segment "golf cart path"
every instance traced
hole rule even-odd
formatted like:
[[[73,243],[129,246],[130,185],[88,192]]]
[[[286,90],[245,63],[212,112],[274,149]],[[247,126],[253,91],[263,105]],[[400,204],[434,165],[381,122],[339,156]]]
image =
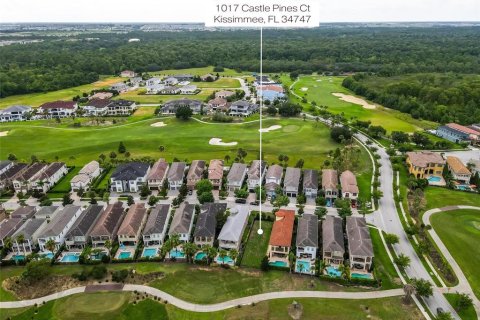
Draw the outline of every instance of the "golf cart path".
[[[269,300],[287,298],[313,298],[336,299],[351,299],[355,300],[372,299],[402,296],[404,295],[404,289],[397,289],[377,291],[359,292],[341,292],[319,291],[288,291],[272,292],[249,296],[218,303],[214,304],[204,304],[206,305],[192,303],[182,300],[156,288],[142,285],[133,285],[127,284],[120,288],[112,288],[110,283],[105,285],[95,285],[95,291],[119,291],[130,292],[135,291],[149,294],[159,298],[181,309],[196,312],[212,312],[219,311],[243,305],[248,305]],[[0,309],[5,308],[19,308],[32,306],[36,304],[40,305],[46,302],[58,299],[72,295],[91,291],[88,286],[82,286],[55,293],[44,297],[28,300],[0,302]]]
[[[449,288],[445,288],[445,293],[458,291],[468,293],[472,299],[477,315],[480,315],[480,301],[475,295],[466,277],[458,264],[440,238],[436,232],[433,227],[428,231],[428,232],[439,249],[452,268],[456,275],[458,279],[458,284],[454,287]],[[437,208],[431,209],[425,212],[422,218],[422,222],[426,225],[430,225],[430,217],[435,214],[442,212],[457,210],[480,210],[480,207],[461,205],[455,206],[449,206],[441,208]]]

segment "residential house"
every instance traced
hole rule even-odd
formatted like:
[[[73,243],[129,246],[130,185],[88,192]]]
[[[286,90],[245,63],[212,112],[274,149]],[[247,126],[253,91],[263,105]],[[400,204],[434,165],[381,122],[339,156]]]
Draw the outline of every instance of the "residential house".
[[[316,198],[318,194],[318,187],[319,183],[318,172],[317,170],[307,169],[303,171],[303,192],[307,198]]]
[[[431,176],[441,177],[445,165],[445,161],[439,153],[435,153],[430,151],[420,151],[416,152],[407,152],[407,157],[406,161],[408,168],[410,174],[417,178],[422,179],[426,179]]]
[[[46,225],[47,221],[46,219],[42,219],[30,218],[10,237],[13,241],[13,246],[12,248],[13,252],[20,252],[26,255],[30,254],[35,248],[37,243],[37,239],[36,234]],[[24,237],[21,243],[20,240],[20,236]]]
[[[123,82],[119,82],[114,84],[113,83],[110,87],[110,90],[115,91],[117,91],[119,93],[127,92],[129,88],[127,84]]]
[[[123,220],[124,216],[124,210],[122,202],[115,202],[115,203],[108,205],[95,223],[94,226],[89,233],[93,248],[104,247],[107,240],[112,244],[117,238],[117,232]]]
[[[179,88],[175,86],[164,86],[163,88],[159,90],[159,94],[166,95],[171,95],[180,94],[181,92],[180,88]]]
[[[259,110],[259,106],[256,104],[251,103],[247,101],[241,100],[240,101],[236,101],[231,104],[230,108],[229,115],[234,116],[247,117],[255,113]]]
[[[141,232],[147,218],[147,211],[144,203],[138,203],[131,205],[117,233],[118,241],[121,246],[137,246],[137,245],[141,238]]]
[[[299,190],[301,174],[301,169],[297,168],[289,167],[287,167],[285,175],[284,184],[284,189],[283,187],[284,194],[288,196],[289,197],[295,197],[299,194]]]
[[[77,102],[73,101],[65,101],[58,100],[58,101],[48,102],[39,106],[37,114],[42,115],[47,118],[60,118],[69,117],[75,114],[76,110],[77,110],[78,106]]]
[[[15,176],[14,180],[12,181],[15,192],[21,192],[26,193],[32,189],[33,178],[39,173],[45,170],[48,166],[47,164],[36,162],[29,166],[25,169],[19,174]]]
[[[186,164],[185,162],[173,162],[168,171],[167,178],[170,191],[171,190],[177,190],[182,186],[184,179]]]
[[[340,182],[342,194],[342,198],[350,200],[353,207],[356,207],[356,205],[359,193],[359,189],[357,183],[356,177],[355,176],[351,171],[347,170],[343,172],[342,172],[340,176]]]
[[[325,265],[337,267],[344,263],[345,247],[344,242],[343,223],[342,218],[335,216],[330,215],[326,215],[324,220],[322,223],[322,250],[323,260]]]
[[[250,192],[254,192],[256,187],[261,186],[266,172],[267,170],[267,163],[264,161],[257,160],[253,160],[247,172],[247,182],[248,188]]]
[[[151,78],[146,80],[146,86],[152,86],[160,84],[162,82],[160,78],[158,77],[153,77]]]
[[[285,96],[283,88],[281,85],[266,85],[262,86],[258,86],[257,89],[258,96],[264,100],[268,100],[272,102],[275,100],[285,98]]]
[[[10,237],[25,223],[25,219],[21,218],[9,218],[0,222],[0,247],[4,248],[5,244],[5,240]],[[12,245],[13,243],[13,238],[12,240]]]
[[[136,104],[134,101],[124,100],[113,100],[111,104],[108,105],[108,109],[107,114],[109,116],[127,116],[132,114],[137,108]]]
[[[175,78],[173,77],[169,77],[165,79],[162,81],[166,84],[164,85],[173,86],[177,84],[178,84],[179,81]]]
[[[214,190],[221,190],[222,186],[223,176],[223,170],[224,164],[223,160],[217,159],[212,159],[209,164],[208,171],[208,179],[212,184]]]
[[[235,92],[226,90],[222,90],[215,93],[215,97],[218,98],[226,99],[230,97],[235,95]]]
[[[275,220],[272,229],[268,246],[267,254],[269,262],[272,265],[288,267],[289,265],[289,261],[288,257],[291,249],[295,216],[295,210],[290,210],[281,209],[275,213]]]
[[[439,127],[436,132],[437,135],[450,141],[457,143],[464,142],[468,142],[474,144],[480,141],[480,130],[475,130],[474,127],[468,127],[454,123],[450,123]]]
[[[191,165],[187,174],[187,186],[188,190],[194,190],[197,183],[198,182],[203,178],[203,174],[205,170],[206,162],[203,160],[193,160]]]
[[[151,190],[160,190],[162,187],[168,171],[169,169],[169,164],[165,161],[166,160],[162,158],[155,162],[150,171],[147,177],[147,181],[148,185]]]
[[[82,108],[87,116],[104,116],[108,114],[109,106],[113,103],[111,100],[107,99],[100,99],[96,98],[94,99],[90,99],[85,106],[82,107]]]
[[[77,191],[81,189],[84,190],[88,190],[90,184],[93,180],[99,176],[102,170],[98,162],[94,160],[87,164],[80,170],[78,174],[71,179],[70,183],[72,191]]]
[[[229,105],[229,104],[226,99],[217,97],[208,101],[208,107],[214,112],[224,112],[228,111]]]
[[[21,206],[11,213],[9,217],[12,218],[20,218],[25,219],[25,220],[33,217],[37,211],[36,207],[32,206]]]
[[[279,165],[275,164],[268,168],[265,179],[265,188],[267,196],[271,197],[275,197],[276,195],[276,190],[281,187],[281,183],[283,175],[283,167]]]
[[[351,271],[360,271],[369,272],[373,262],[374,252],[369,230],[364,217],[355,217],[351,216],[346,218],[346,229],[348,244],[349,259]]]
[[[91,96],[90,99],[109,99],[113,97],[113,93],[111,92],[97,92]]]
[[[271,85],[275,85],[276,83],[275,81],[271,80],[268,76],[262,75],[263,76],[256,75],[255,77],[254,86],[260,86]]]
[[[179,82],[183,82],[187,81],[191,82],[193,79],[193,75],[189,74],[176,74],[178,75],[173,75],[173,78],[177,79]]]
[[[34,215],[34,218],[37,219],[45,219],[48,221],[49,221],[55,217],[61,210],[61,207],[57,206],[43,206],[45,207],[41,207]]]
[[[208,245],[213,246],[215,238],[216,229],[217,223],[217,214],[221,212],[221,213],[225,213],[227,207],[227,203],[204,203],[201,207],[200,213],[197,218],[194,234],[194,243],[201,247]]]
[[[164,244],[164,240],[166,235],[171,213],[170,205],[166,204],[155,204],[157,205],[153,208],[148,216],[143,233],[143,241],[145,246],[160,246]]]
[[[63,177],[69,172],[64,162],[54,162],[49,164],[46,168],[38,173],[31,179],[32,185],[32,189],[45,193],[49,190]]]
[[[130,79],[129,82],[130,85],[136,87],[140,86],[140,85],[143,81],[142,77],[134,77]]]
[[[158,94],[162,93],[162,91],[167,87],[163,84],[154,84],[152,85],[147,85],[146,88],[146,94]]]
[[[447,156],[447,160],[446,161],[448,168],[448,169],[451,173],[454,179],[465,184],[469,184],[472,174],[469,169],[465,166],[459,158],[454,156]]]
[[[136,73],[134,71],[130,70],[125,70],[120,73],[120,77],[122,77],[131,78],[136,76]]]
[[[217,78],[216,76],[209,73],[206,74],[201,76],[200,77],[201,81],[208,82],[212,82],[216,80]]]
[[[88,243],[90,235],[90,232],[94,227],[97,221],[102,215],[104,209],[102,205],[89,205],[81,214],[72,226],[68,232],[65,237],[65,243],[68,250],[77,249],[83,249]]]
[[[169,231],[169,236],[178,235],[181,242],[190,242],[190,236],[193,226],[195,211],[195,205],[184,201],[180,206],[175,212]]]
[[[186,99],[181,99],[177,100],[172,100],[168,102],[165,103],[161,109],[161,112],[165,114],[174,114],[179,107],[186,106],[190,108],[194,114],[197,114],[201,112],[203,103],[202,102],[198,100]]]
[[[46,224],[39,232],[38,236],[38,240],[39,246],[41,251],[47,251],[46,245],[49,240],[53,240],[55,243],[55,251],[59,250],[64,243],[65,237],[68,232],[80,215],[83,209],[79,206],[71,205],[67,205],[59,212],[53,217],[51,221]]]
[[[4,190],[13,188],[13,181],[22,175],[24,171],[28,168],[28,165],[24,163],[15,163],[4,172],[0,174],[0,190]]]
[[[196,85],[186,85],[179,88],[181,94],[194,94],[196,93],[198,89]]]
[[[112,175],[110,179],[112,192],[138,192],[142,186],[146,183],[148,174],[150,171],[150,166],[148,163],[138,162],[131,162],[119,164]]]
[[[338,196],[339,195],[338,180],[338,174],[336,170],[330,169],[325,169],[323,170],[322,171],[322,188],[324,192],[324,195],[327,201],[327,206],[333,206],[333,203]]]
[[[13,162],[9,160],[4,160],[0,161],[0,175],[4,173],[14,166],[14,162]]]
[[[32,112],[32,107],[23,105],[14,105],[6,108],[7,109],[0,110],[0,122],[22,121],[28,120]]]
[[[319,235],[318,234],[319,223],[318,217],[314,214],[303,214],[298,220],[297,232],[296,237],[296,255],[297,259],[308,260],[315,260],[317,255]],[[312,263],[310,264],[314,266],[316,264]]]
[[[230,214],[227,219],[219,234],[218,239],[218,244],[220,249],[224,249],[228,250],[235,249],[238,251],[240,248],[243,233],[246,227],[248,221],[249,211],[246,206],[238,206],[235,208],[230,210]]]
[[[239,163],[233,163],[227,176],[227,185],[228,191],[234,191],[240,189],[241,189],[242,186],[247,172],[247,167],[245,164]]]

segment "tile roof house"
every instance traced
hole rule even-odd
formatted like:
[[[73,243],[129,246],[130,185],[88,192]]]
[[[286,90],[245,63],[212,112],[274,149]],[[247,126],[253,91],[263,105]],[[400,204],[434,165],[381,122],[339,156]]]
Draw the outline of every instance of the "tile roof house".
[[[459,158],[454,156],[447,156],[447,160],[446,160],[448,168],[448,169],[451,173],[454,179],[463,183],[468,184],[469,184],[472,174],[469,169],[465,166]]]
[[[349,199],[354,207],[356,206],[357,198],[358,200],[359,190],[356,178],[354,174],[351,171],[347,170],[343,172],[342,172],[340,176],[340,182],[342,194],[342,198],[347,199]]]
[[[26,255],[31,253],[35,248],[37,241],[36,233],[43,228],[47,221],[46,219],[42,219],[30,218],[11,236],[13,243],[12,251],[22,253]],[[22,235],[24,240],[21,243],[19,240],[19,235]]]
[[[193,226],[195,211],[195,205],[184,201],[180,206],[175,212],[169,231],[169,236],[177,234],[179,235],[179,240],[183,242],[190,242],[190,236]]]
[[[166,180],[168,170],[169,168],[169,164],[165,161],[166,160],[162,158],[155,162],[150,171],[147,177],[147,180],[149,188],[153,190],[159,190],[162,188],[165,178]]]
[[[234,116],[247,117],[259,111],[259,106],[250,102],[242,100],[240,101],[236,101],[231,104],[229,114],[230,116]]]
[[[226,90],[223,90],[216,92],[215,95],[216,98],[220,98],[225,99],[234,95],[235,95],[235,92]]]
[[[254,160],[251,163],[250,167],[247,172],[247,182],[248,188],[250,192],[254,192],[256,187],[260,186],[262,184],[265,174],[267,170],[267,165],[266,161]]]
[[[92,242],[92,247],[103,247],[108,239],[112,245],[117,236],[117,232],[119,227],[123,220],[124,216],[124,210],[122,202],[115,202],[115,203],[108,205],[96,222],[90,232],[90,238]]]
[[[99,176],[102,170],[98,162],[94,160],[87,164],[80,170],[78,174],[71,179],[70,183],[72,191],[77,191],[81,189],[84,190],[88,190],[90,184],[95,178]]]
[[[267,254],[270,265],[271,264],[277,265],[282,264],[287,267],[289,266],[289,262],[288,258],[292,243],[293,231],[295,216],[295,211],[293,210],[281,209],[275,213],[275,219],[270,236]]]
[[[217,223],[216,215],[220,212],[224,213],[227,208],[227,203],[204,203],[201,207],[200,213],[198,215],[194,233],[194,243],[199,246],[209,245],[213,246],[215,235]]]
[[[45,169],[39,172],[33,177],[31,179],[31,187],[33,190],[37,190],[43,193],[45,193],[49,190],[64,176],[69,172],[64,162],[54,162],[49,164]]]
[[[59,249],[64,243],[65,237],[68,232],[80,215],[83,209],[79,206],[67,205],[61,211],[54,215],[51,221],[46,224],[38,233],[38,240],[39,246],[41,251],[47,251],[46,244],[51,238],[55,243],[55,251],[59,250]]]
[[[418,152],[407,152],[407,157],[406,161],[409,171],[409,173],[413,175],[417,178],[421,178],[422,179],[427,178],[432,175],[441,177],[445,163],[445,161],[439,153],[428,151],[420,151]]]
[[[65,101],[57,100],[59,101],[48,102],[41,105],[39,107],[37,110],[37,114],[41,114],[43,116],[47,118],[62,118],[72,116],[76,111],[78,107],[77,102],[73,101]]]
[[[279,165],[275,164],[269,167],[266,173],[265,180],[265,188],[267,196],[273,197],[276,196],[276,191],[279,187],[280,188],[283,175],[283,167]]]
[[[348,244],[349,258],[351,271],[359,270],[368,272],[371,268],[374,256],[374,252],[369,230],[365,220],[363,217],[355,217],[351,216],[346,218],[346,229]]]
[[[219,248],[228,250],[233,249],[239,250],[243,234],[247,224],[248,220],[249,212],[248,207],[244,206],[238,206],[235,208],[230,210],[230,214],[227,219],[219,234],[218,238],[219,244]]]
[[[195,94],[198,89],[196,85],[186,85],[179,88],[181,94]]]
[[[240,189],[241,189],[242,186],[247,172],[247,167],[245,164],[239,163],[233,163],[227,176],[227,185],[228,191],[234,191]]]
[[[161,112],[165,114],[174,114],[178,108],[182,106],[186,106],[190,107],[190,108],[194,114],[198,114],[201,112],[203,104],[202,102],[198,100],[188,99],[179,99],[177,100],[172,100],[165,103],[161,109]]]
[[[147,218],[147,211],[144,203],[138,203],[131,205],[117,233],[118,239],[119,244],[123,246],[136,246],[141,238],[141,232]]]
[[[118,83],[113,84],[110,86],[110,90],[115,91],[119,92],[117,93],[122,93],[128,91],[128,85],[126,83],[122,82],[118,82]]]
[[[198,182],[203,178],[203,174],[205,170],[206,164],[207,163],[203,160],[193,160],[188,171],[187,176],[187,186],[188,190],[194,190],[197,183]]]
[[[147,176],[150,171],[150,166],[148,163],[140,162],[130,162],[119,164],[112,175],[110,179],[112,192],[138,192],[143,184],[145,184],[147,180]]]
[[[4,248],[5,244],[5,240],[8,238],[16,231],[26,222],[23,218],[10,218],[4,220],[0,222],[0,247]]]
[[[33,182],[33,178],[39,173],[45,170],[48,165],[43,163],[36,162],[24,169],[21,173],[16,175],[12,182],[14,190],[17,192],[21,192],[26,193],[32,189]]]
[[[314,214],[303,214],[298,220],[297,232],[296,239],[296,253],[297,259],[315,260],[317,253],[319,236],[318,231],[319,227],[319,223],[318,217]]]
[[[49,220],[53,218],[60,210],[61,212],[61,207],[57,206],[44,206],[34,214],[35,219],[45,219]]]
[[[142,233],[145,246],[163,245],[167,230],[171,214],[170,205],[166,204],[157,204],[151,211],[147,219],[144,229]]]
[[[453,123],[449,123],[436,129],[436,134],[441,137],[453,142],[457,143],[464,142],[470,142],[475,143],[480,140],[480,131],[474,129],[474,127],[467,127],[459,124]]]
[[[23,206],[18,208],[10,214],[10,218],[20,218],[25,219],[32,218],[35,214],[37,211],[36,207],[32,206]]]
[[[208,101],[208,105],[211,110],[215,112],[218,111],[224,112],[228,111],[229,104],[227,100],[223,98],[217,97]]]
[[[337,266],[343,264],[345,252],[344,236],[343,229],[343,223],[342,218],[335,216],[327,215],[322,223],[322,251],[323,259],[326,265],[332,265]]]
[[[301,171],[299,168],[287,167],[284,180],[284,186],[283,190],[285,195],[289,197],[296,197],[299,193],[300,180],[301,176]]]
[[[74,248],[83,249],[88,243],[90,234],[89,233],[94,227],[96,222],[102,214],[103,210],[104,209],[102,205],[90,205],[84,210],[72,226],[66,235],[65,240],[66,247],[70,250]]]
[[[94,98],[96,99],[90,99],[85,106],[82,107],[82,110],[84,110],[85,114],[91,116],[103,116],[107,115],[108,111],[108,107],[113,103],[111,100],[107,99],[100,99]]]
[[[215,190],[221,190],[222,184],[223,174],[223,170],[224,164],[223,160],[217,159],[212,159],[209,164],[208,171],[208,178],[211,183],[212,183],[214,191]]]
[[[129,77],[127,78],[135,77],[136,75],[136,73],[134,71],[130,70],[125,70],[120,73],[120,77]]]
[[[336,170],[330,169],[326,169],[322,170],[322,188],[328,203],[329,200],[331,204],[338,196],[339,195],[338,184],[338,174]]]
[[[318,193],[319,178],[317,170],[306,169],[303,173],[303,191],[306,197],[315,198],[317,197]]]
[[[118,100],[113,100],[112,103],[108,105],[107,115],[110,116],[127,116],[132,114],[137,108],[136,102],[135,101],[125,100],[120,99]]]
[[[9,167],[7,170],[0,174],[0,190],[3,190],[13,188],[13,182],[17,177],[21,176],[24,171],[28,168],[28,165],[24,163],[14,163],[13,166]]]
[[[24,121],[28,119],[32,112],[32,107],[23,105],[14,105],[6,108],[2,110],[0,110],[0,122],[22,121]]]
[[[177,190],[182,186],[184,179],[185,174],[186,164],[185,162],[173,162],[168,171],[167,177],[170,191],[171,190]]]

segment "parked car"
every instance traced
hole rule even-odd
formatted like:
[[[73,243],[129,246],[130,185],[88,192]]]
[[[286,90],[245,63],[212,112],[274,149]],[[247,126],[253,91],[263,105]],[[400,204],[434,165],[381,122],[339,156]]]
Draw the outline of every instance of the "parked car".
[[[257,200],[258,201],[254,201],[250,202],[250,205],[259,205],[259,201]]]
[[[237,203],[244,204],[248,201],[245,199],[239,198],[234,201]]]

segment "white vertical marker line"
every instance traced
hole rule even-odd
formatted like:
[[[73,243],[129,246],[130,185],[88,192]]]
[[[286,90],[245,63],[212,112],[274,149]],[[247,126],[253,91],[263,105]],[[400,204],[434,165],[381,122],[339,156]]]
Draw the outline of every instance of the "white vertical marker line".
[[[263,83],[263,29],[264,28],[260,27],[260,94],[259,96],[257,92],[257,97],[260,96],[260,109],[259,114],[260,114],[259,125],[259,143],[260,147],[259,160],[260,161],[259,166],[260,172],[259,193],[259,228],[257,232],[259,235],[263,235],[262,224],[262,195],[261,191],[262,185],[262,119],[263,97],[263,87],[262,89]]]

